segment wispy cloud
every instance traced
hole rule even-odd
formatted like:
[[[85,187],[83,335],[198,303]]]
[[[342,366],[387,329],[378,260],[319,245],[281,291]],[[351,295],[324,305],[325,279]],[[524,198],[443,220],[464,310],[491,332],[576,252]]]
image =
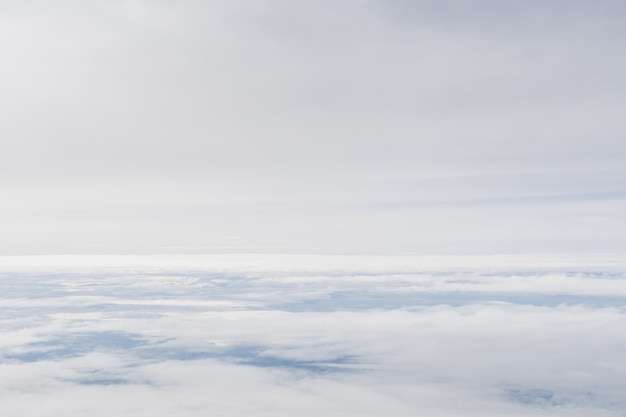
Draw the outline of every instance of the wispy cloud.
[[[35,1],[1,5],[0,43],[7,60],[0,70],[3,147],[0,188],[8,197],[0,209],[2,253],[154,253],[173,246],[184,252],[223,251],[369,253],[417,251],[431,253],[487,252],[572,251],[607,250],[620,244],[611,231],[623,233],[624,148],[623,99],[623,5],[612,1],[590,5],[585,2],[526,2],[396,1],[288,3],[282,0],[223,2],[86,2],[79,5]],[[611,227],[587,228],[577,217],[611,217]],[[409,201],[412,210],[393,214],[385,208]]]

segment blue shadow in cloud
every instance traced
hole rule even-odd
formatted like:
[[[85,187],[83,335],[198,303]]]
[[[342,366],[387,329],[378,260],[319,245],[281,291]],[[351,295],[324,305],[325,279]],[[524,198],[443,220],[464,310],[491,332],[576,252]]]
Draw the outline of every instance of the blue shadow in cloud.
[[[358,364],[356,357],[347,355],[335,357],[329,360],[319,361],[288,359],[264,354],[261,347],[243,345],[232,347],[222,353],[220,357],[237,363],[260,367],[273,367],[303,370],[311,372],[320,373],[347,372],[350,369],[342,365]]]
[[[165,360],[188,361],[207,359],[216,359],[238,364],[260,367],[272,367],[320,373],[345,372],[350,370],[349,365],[358,363],[357,358],[353,356],[341,356],[321,361],[292,359],[266,354],[266,348],[262,346],[250,345],[238,345],[225,348],[217,348],[202,350],[162,347],[159,342],[151,343],[139,334],[118,332],[90,332],[86,333],[69,333],[62,337],[58,336],[48,341],[38,342],[24,346],[24,351],[15,353],[7,352],[3,355],[5,359],[26,362],[34,362],[50,360],[58,360],[81,356],[94,351],[102,351],[131,353],[137,360],[160,361]],[[109,385],[122,383],[125,381],[115,378],[85,378],[78,382],[85,385]]]
[[[13,359],[25,362],[33,362],[47,360],[52,360],[80,356],[92,351],[97,350],[109,351],[116,350],[127,350],[136,348],[147,344],[148,342],[141,337],[141,335],[121,332],[89,332],[85,333],[68,333],[62,337],[57,337],[47,341],[32,343],[25,346],[26,351],[21,353],[4,353],[5,359]]]
[[[105,385],[103,386],[112,385],[122,385],[127,384],[130,382],[124,379],[112,378],[95,378],[91,379],[80,379],[71,381],[81,385]]]
[[[189,361],[207,359],[214,359],[237,364],[268,368],[270,367],[305,371],[317,373],[331,373],[352,371],[349,365],[358,363],[357,357],[345,355],[321,361],[291,359],[265,354],[266,349],[262,346],[248,345],[239,345],[226,348],[202,351],[198,350],[177,349],[153,347],[137,349],[135,352],[143,359],[150,360],[168,360]]]

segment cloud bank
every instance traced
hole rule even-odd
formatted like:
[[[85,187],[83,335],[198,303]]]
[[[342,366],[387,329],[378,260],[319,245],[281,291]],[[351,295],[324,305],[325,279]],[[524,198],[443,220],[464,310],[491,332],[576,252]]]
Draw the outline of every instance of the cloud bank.
[[[135,414],[150,416],[251,415],[405,415],[450,416],[595,415],[620,416],[625,406],[621,393],[624,382],[624,300],[626,296],[623,257],[608,257],[583,260],[570,257],[492,257],[492,266],[480,258],[313,257],[232,256],[224,257],[178,257],[158,261],[158,257],[93,257],[82,266],[68,257],[1,258],[2,309],[0,348],[0,409],[24,416]],[[42,272],[41,265],[57,264],[51,272]]]

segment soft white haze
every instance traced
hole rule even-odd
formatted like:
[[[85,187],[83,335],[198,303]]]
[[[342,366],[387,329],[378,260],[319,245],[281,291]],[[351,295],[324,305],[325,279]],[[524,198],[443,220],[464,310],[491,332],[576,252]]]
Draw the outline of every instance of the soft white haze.
[[[64,253],[272,252],[389,253],[611,252],[626,250],[625,77],[626,7],[623,1],[403,1],[399,0],[285,1],[276,0],[234,1],[69,1],[0,1],[0,137],[3,145],[0,151],[0,252],[7,254]]]

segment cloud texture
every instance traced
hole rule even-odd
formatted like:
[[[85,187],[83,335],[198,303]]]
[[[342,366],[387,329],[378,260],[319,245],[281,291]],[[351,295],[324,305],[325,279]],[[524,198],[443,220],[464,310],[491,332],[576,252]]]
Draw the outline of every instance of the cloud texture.
[[[2,258],[2,310],[0,349],[0,407],[4,412],[30,417],[129,414],[142,416],[259,415],[345,415],[506,416],[539,415],[545,416],[622,415],[625,405],[622,393],[626,375],[623,301],[626,296],[623,257],[584,259],[568,257],[491,257],[491,265],[482,258],[232,256],[222,257],[90,257]]]

